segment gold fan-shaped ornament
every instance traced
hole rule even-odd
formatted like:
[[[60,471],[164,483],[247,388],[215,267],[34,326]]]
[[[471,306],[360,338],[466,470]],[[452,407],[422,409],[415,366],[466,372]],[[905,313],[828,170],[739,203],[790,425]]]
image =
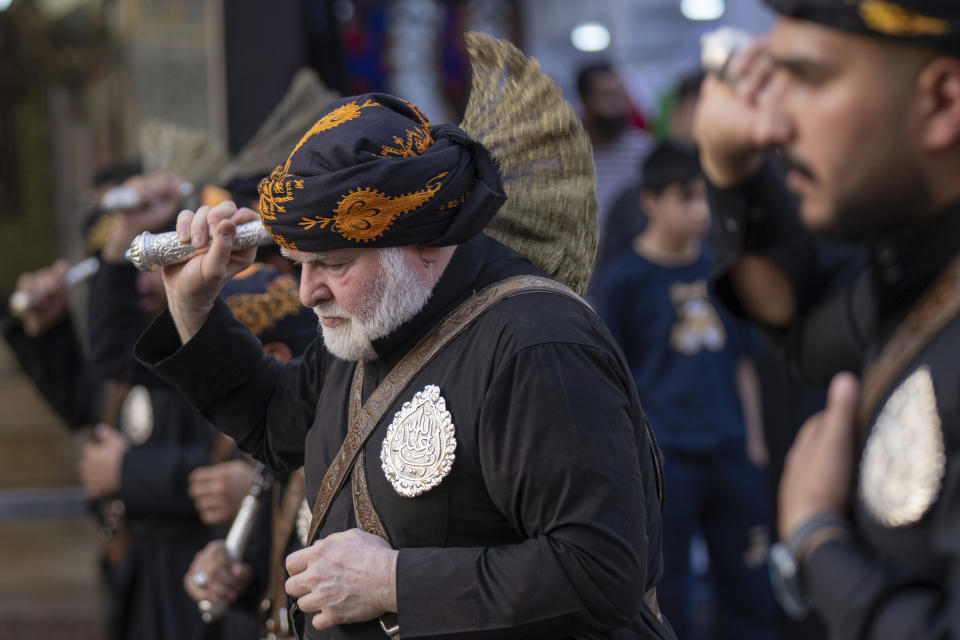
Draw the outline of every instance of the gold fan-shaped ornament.
[[[578,117],[557,86],[541,69],[536,61],[527,57],[513,45],[486,34],[471,32],[465,37],[472,64],[472,88],[461,128],[489,149],[499,166],[508,200],[484,232],[530,259],[532,263],[560,282],[583,295],[592,272],[598,239],[598,212],[596,178],[589,139]]]
[[[206,131],[184,127],[167,121],[148,118],[142,125],[139,138],[139,145],[145,173],[161,172],[174,174],[190,183],[199,183],[209,181],[219,173],[227,163],[227,154],[225,149],[210,138]]]

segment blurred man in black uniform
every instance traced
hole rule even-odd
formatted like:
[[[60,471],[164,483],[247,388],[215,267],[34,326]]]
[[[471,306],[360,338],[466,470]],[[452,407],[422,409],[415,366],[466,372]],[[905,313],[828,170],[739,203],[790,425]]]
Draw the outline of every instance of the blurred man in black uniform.
[[[28,375],[44,398],[63,419],[68,429],[77,430],[100,421],[99,412],[102,406],[102,387],[89,370],[89,360],[79,333],[86,328],[86,323],[76,318],[69,307],[68,261],[61,257],[53,264],[19,275],[13,296],[22,296],[29,302],[23,310],[0,308],[0,333],[11,348],[24,372]],[[85,213],[84,243],[89,256],[99,257],[109,228],[111,215],[102,209],[101,200],[104,194],[127,179],[142,172],[140,162],[134,161],[113,163],[97,173],[93,182],[93,207]]]
[[[107,571],[111,597],[111,638],[171,639],[213,637],[252,637],[256,632],[256,618],[235,613],[212,628],[203,624],[196,606],[183,589],[181,580],[197,550],[223,533],[208,526],[229,523],[248,488],[254,471],[249,463],[220,461],[230,454],[218,454],[218,434],[197,411],[174,390],[137,363],[133,356],[133,343],[151,318],[167,307],[160,274],[141,274],[123,258],[133,236],[145,230],[157,230],[171,224],[180,206],[180,178],[164,174],[146,174],[129,179],[124,185],[140,193],[141,206],[113,215],[101,256],[101,266],[92,284],[90,298],[91,376],[104,385],[104,406],[115,404],[115,409],[103,408],[102,414],[117,413],[116,419],[97,426],[97,438],[84,446],[80,461],[80,478],[89,496],[103,500],[121,513],[126,541]],[[190,474],[201,468],[216,470],[223,481],[214,491],[211,482],[190,492]]]
[[[355,471],[367,479],[344,490],[323,489],[333,502],[316,544],[287,557],[287,591],[312,618],[308,638],[382,638],[397,611],[401,637],[661,638],[674,636],[657,611],[653,589],[659,579],[661,527],[655,452],[625,361],[599,319],[578,301],[542,290],[504,299],[467,327],[393,395],[382,382],[432,328],[476,292],[512,276],[540,274],[529,261],[481,233],[504,200],[500,177],[487,151],[454,125],[432,126],[417,108],[391,96],[373,94],[338,100],[261,186],[261,215],[287,256],[302,266],[300,299],[320,317],[322,334],[299,360],[286,367],[265,356],[247,330],[232,320],[216,294],[233,273],[249,264],[249,251],[230,253],[235,225],[256,215],[229,205],[180,214],[180,239],[211,248],[183,265],[163,269],[171,311],[157,319],[138,344],[137,355],[179,388],[244,449],[275,467],[293,469],[305,463],[308,501],[312,504],[346,434],[350,413],[362,422],[370,404],[387,392],[390,403],[373,427]],[[354,528],[364,522],[364,484],[381,523],[382,538]],[[351,386],[364,409],[350,411]]]
[[[960,635],[960,483],[958,386],[960,370],[954,347],[960,339],[960,273],[960,56],[960,5],[950,0],[857,1],[767,0],[782,16],[767,38],[736,57],[726,70],[731,87],[712,76],[704,86],[696,120],[704,170],[713,183],[712,204],[732,257],[717,284],[731,306],[766,327],[796,369],[814,380],[837,374],[831,383],[826,410],[806,422],[789,455],[780,490],[779,527],[782,544],[772,556],[782,604],[799,615],[808,604],[822,615],[836,638],[940,638]],[[805,228],[863,246],[865,260],[832,260],[821,251]],[[778,147],[795,201],[784,189],[764,150]]]
[[[172,218],[176,212],[178,181],[168,178],[146,180],[166,194],[152,200],[157,212],[112,212],[89,228],[87,242],[99,252],[100,267],[91,288],[92,362],[81,346],[67,302],[64,261],[19,277],[17,291],[28,294],[33,304],[18,318],[3,318],[0,329],[40,392],[71,429],[96,426],[95,438],[84,444],[79,462],[81,482],[99,519],[104,575],[109,590],[107,629],[110,640],[130,638],[167,638],[232,637],[245,628],[249,637],[257,635],[256,618],[235,614],[216,627],[206,627],[179,582],[194,553],[219,532],[212,533],[207,525],[230,522],[249,483],[253,467],[242,460],[210,465],[216,435],[199,413],[175,391],[135,363],[131,346],[150,317],[166,306],[159,274],[141,277],[122,257],[132,235]],[[192,496],[187,489],[190,472],[204,469],[211,481]],[[143,177],[126,183],[152,199]]]

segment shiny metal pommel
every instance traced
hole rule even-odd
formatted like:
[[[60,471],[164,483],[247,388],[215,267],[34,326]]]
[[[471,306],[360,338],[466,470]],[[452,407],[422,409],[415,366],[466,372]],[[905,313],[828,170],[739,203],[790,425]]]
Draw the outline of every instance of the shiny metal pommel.
[[[104,194],[100,201],[100,208],[105,212],[121,212],[137,210],[148,204],[142,192],[132,187],[126,186],[118,186],[110,189]],[[195,194],[195,188],[190,182],[183,182],[176,188],[180,198],[187,198]]]
[[[728,27],[722,27],[701,36],[701,64],[704,70],[716,75],[726,82],[732,83],[734,79],[729,76],[728,71],[729,64],[735,54],[749,46],[754,37],[747,32],[739,29]]]
[[[187,261],[196,250],[191,244],[180,242],[175,231],[156,234],[145,232],[135,238],[125,255],[126,259],[141,271],[153,271],[165,265],[176,264]],[[272,244],[272,237],[259,220],[238,225],[233,245],[234,251]]]

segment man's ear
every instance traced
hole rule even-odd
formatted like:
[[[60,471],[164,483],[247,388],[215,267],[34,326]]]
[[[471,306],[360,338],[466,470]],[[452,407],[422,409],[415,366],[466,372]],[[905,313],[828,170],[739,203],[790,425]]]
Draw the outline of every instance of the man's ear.
[[[936,58],[928,64],[918,76],[916,84],[919,101],[919,115],[920,119],[919,142],[922,149],[931,153],[940,153],[960,144],[960,59],[945,56]]]
[[[656,217],[657,213],[657,209],[658,195],[650,191],[641,190],[638,194],[638,200],[640,208],[648,218]]]
[[[456,247],[455,246],[443,247],[436,247],[420,245],[416,247],[417,255],[425,267],[431,266],[435,264],[439,264],[439,266],[444,266],[449,259]]]

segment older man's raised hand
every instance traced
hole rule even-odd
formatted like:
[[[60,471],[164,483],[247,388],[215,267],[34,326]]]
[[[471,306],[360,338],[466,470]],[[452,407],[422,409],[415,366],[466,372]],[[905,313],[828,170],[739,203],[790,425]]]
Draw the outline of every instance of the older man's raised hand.
[[[233,202],[227,201],[212,207],[200,207],[196,212],[185,210],[180,213],[177,220],[177,233],[180,241],[192,244],[198,250],[186,263],[164,266],[163,277],[168,299],[169,308],[182,342],[186,343],[197,333],[206,320],[221,289],[234,276],[252,263],[256,254],[256,248],[234,251],[233,246],[237,225],[257,219],[257,213],[245,207],[238,209]]]

